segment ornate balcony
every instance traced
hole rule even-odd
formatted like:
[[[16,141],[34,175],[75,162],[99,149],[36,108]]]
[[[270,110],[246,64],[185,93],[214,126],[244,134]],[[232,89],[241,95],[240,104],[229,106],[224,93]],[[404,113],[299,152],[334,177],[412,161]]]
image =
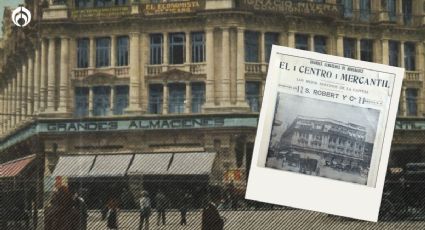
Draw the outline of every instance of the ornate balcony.
[[[129,66],[117,66],[115,67],[95,68],[77,68],[72,71],[72,75],[73,79],[82,79],[90,75],[97,73],[101,73],[109,75],[113,75],[117,77],[118,78],[125,78],[129,77]]]
[[[260,63],[245,63],[245,73],[250,74],[259,74],[263,73],[262,68],[262,64]]]
[[[187,72],[189,72],[195,75],[199,75],[206,74],[206,63],[192,63],[188,64],[168,65],[147,65],[146,71],[146,75],[150,76],[154,76],[158,75],[163,72],[165,72],[169,70],[176,69]]]
[[[404,80],[407,81],[414,81],[418,82],[419,81],[423,81],[423,74],[419,71],[406,71],[404,76]]]

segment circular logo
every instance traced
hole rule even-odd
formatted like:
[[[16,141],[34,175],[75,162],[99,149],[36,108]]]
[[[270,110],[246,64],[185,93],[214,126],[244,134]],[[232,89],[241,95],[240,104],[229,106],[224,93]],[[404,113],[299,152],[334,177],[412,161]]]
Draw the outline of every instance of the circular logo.
[[[19,27],[23,27],[27,26],[30,23],[31,19],[31,14],[29,10],[22,6],[17,7],[12,13],[12,20],[15,25]]]

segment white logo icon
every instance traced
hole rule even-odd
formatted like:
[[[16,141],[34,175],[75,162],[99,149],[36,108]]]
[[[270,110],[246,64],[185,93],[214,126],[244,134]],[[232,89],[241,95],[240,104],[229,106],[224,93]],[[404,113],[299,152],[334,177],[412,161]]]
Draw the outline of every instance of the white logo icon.
[[[31,19],[31,14],[29,10],[22,6],[20,6],[14,10],[12,14],[12,20],[15,25],[19,27],[24,27],[28,25],[30,23]]]

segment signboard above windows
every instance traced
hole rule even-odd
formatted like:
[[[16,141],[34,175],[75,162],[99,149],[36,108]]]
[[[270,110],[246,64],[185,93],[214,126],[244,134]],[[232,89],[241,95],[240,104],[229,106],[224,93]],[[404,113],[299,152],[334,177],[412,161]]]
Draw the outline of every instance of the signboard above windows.
[[[161,15],[180,14],[185,13],[191,13],[195,12],[204,8],[205,1],[203,0],[187,0],[169,1],[165,1],[157,0],[155,1],[151,1],[151,3],[142,4],[141,10],[143,14],[144,15],[148,16]]]

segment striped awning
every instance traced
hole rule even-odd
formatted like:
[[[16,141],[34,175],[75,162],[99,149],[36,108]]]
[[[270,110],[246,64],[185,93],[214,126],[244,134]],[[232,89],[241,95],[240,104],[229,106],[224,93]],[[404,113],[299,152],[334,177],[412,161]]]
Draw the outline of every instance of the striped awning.
[[[167,170],[169,166],[172,154],[166,153],[154,153],[150,154],[136,154],[132,164],[129,169],[128,172],[129,175],[162,175],[167,174]]]
[[[92,167],[95,157],[95,155],[70,155],[66,156],[60,156],[59,160],[51,176],[79,177],[87,177],[89,176],[89,172]]]
[[[211,172],[216,153],[200,152],[196,153],[175,153],[173,157],[171,165],[168,170],[166,174],[173,175],[209,175]]]
[[[31,155],[26,157],[7,162],[2,164],[0,164],[0,178],[7,178],[14,177],[18,176],[21,172],[27,168],[30,163],[35,159],[35,155]]]
[[[98,155],[95,160],[93,167],[88,174],[88,176],[93,177],[121,177],[126,175],[127,171],[128,168],[133,157],[133,155],[125,154],[121,154],[117,155]]]

